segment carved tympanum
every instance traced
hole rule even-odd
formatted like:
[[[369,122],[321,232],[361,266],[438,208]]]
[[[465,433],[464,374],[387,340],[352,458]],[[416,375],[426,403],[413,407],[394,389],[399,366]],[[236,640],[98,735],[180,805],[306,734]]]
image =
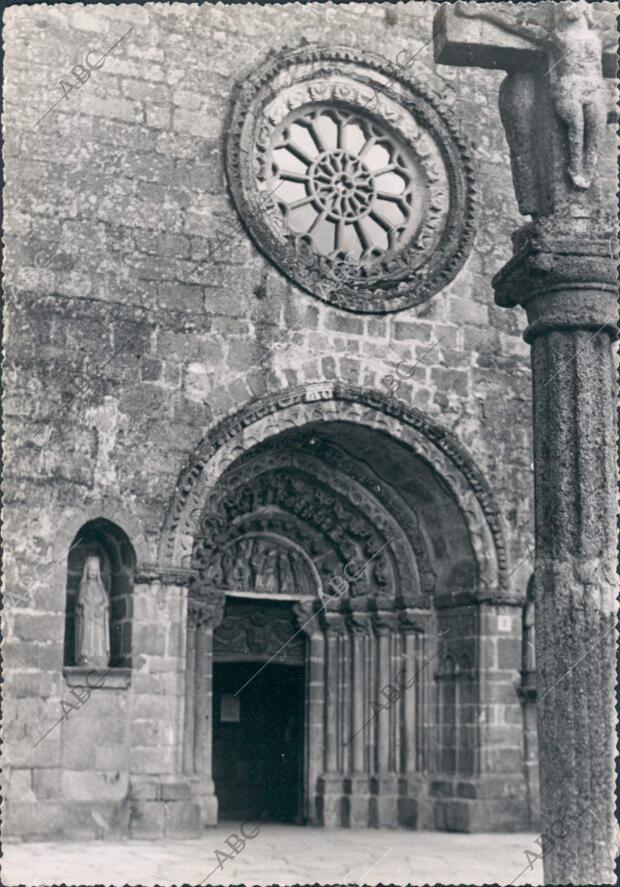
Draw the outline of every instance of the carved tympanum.
[[[317,594],[321,584],[317,570],[304,552],[284,538],[274,534],[248,533],[228,544],[222,551],[217,553],[204,572],[205,581],[223,589],[269,594],[280,594],[308,596]]]

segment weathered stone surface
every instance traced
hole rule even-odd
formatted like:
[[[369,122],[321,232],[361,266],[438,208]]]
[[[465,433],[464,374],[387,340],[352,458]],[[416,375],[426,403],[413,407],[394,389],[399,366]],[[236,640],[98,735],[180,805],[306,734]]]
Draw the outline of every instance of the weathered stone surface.
[[[35,741],[61,716],[60,699],[72,698],[62,671],[67,550],[80,527],[113,499],[124,510],[105,514],[126,532],[137,553],[143,536],[153,564],[181,472],[219,422],[257,402],[261,412],[289,386],[344,382],[364,388],[363,411],[373,396],[390,396],[436,420],[437,438],[454,429],[493,495],[505,526],[504,573],[526,555],[533,528],[529,370],[520,339],[523,323],[492,306],[489,274],[508,258],[504,239],[518,217],[509,181],[510,164],[486,75],[473,70],[459,83],[424,50],[435,9],[427,3],[394,8],[399,27],[389,25],[384,4],[302,5],[227,7],[170,5],[164,17],[152,8],[121,7],[10,9],[6,15],[8,85],[5,105],[8,157],[7,217],[12,237],[5,278],[10,331],[5,366],[8,447],[3,540],[14,556],[16,584],[30,580],[33,562],[51,572],[25,607],[10,605],[5,656],[9,687],[21,688],[9,702],[5,733],[7,762],[32,774],[33,791],[46,807],[7,808],[25,834],[54,835],[62,822],[93,837],[99,828],[83,801],[61,804],[63,789],[55,777],[61,764],[70,775],[66,790],[90,793],[108,771],[119,772],[122,786],[130,773],[136,806],[130,833],[157,836],[167,829],[193,829],[193,811],[183,801],[158,801],[162,780],[178,775],[186,627],[184,615],[150,598],[143,610],[135,596],[132,686],[96,691],[35,749]],[[295,285],[253,244],[230,198],[221,147],[230,115],[231,89],[284,41],[294,47],[300,33],[316,34],[325,45],[341,44],[345,33],[356,47],[372,47],[395,72],[433,93],[444,93],[441,108],[455,103],[476,151],[479,211],[477,236],[465,268],[429,301],[391,316],[362,318],[321,302]],[[85,34],[115,40],[121,16],[137,28],[82,87],[35,127],[57,90],[59,53],[82,52]],[[514,716],[515,681],[497,674],[485,712],[501,733]],[[518,671],[517,646],[487,651],[493,668]],[[472,504],[464,501],[450,510],[437,492],[428,509],[446,509],[448,527]],[[446,563],[454,551],[438,534],[431,545]],[[212,794],[202,803],[203,820],[214,821],[218,804]],[[472,575],[458,563],[445,584],[451,588]],[[19,803],[29,778],[20,774],[8,794]],[[285,431],[290,417],[272,413],[272,431]],[[405,457],[390,482],[398,487],[408,466]],[[403,421],[391,430],[400,434],[419,434]],[[417,477],[410,481],[423,499],[427,486]],[[494,547],[490,539],[475,537],[482,551]],[[129,815],[119,799],[115,823]],[[519,598],[525,586],[513,578],[512,592]],[[384,380],[391,375],[399,385],[392,393]],[[71,533],[63,529],[67,514],[75,521]],[[411,304],[416,292],[402,292],[403,303]],[[412,55],[416,58],[399,72],[399,61]],[[518,639],[521,627],[515,619],[510,635]],[[244,446],[256,442],[248,426]],[[343,398],[341,415],[355,406]],[[153,779],[134,786],[139,773]]]
[[[444,8],[435,19],[435,56],[446,64],[500,67],[510,72],[500,88],[500,110],[510,149],[515,190],[521,212],[536,219],[513,235],[514,256],[494,279],[496,302],[503,307],[524,306],[530,323],[524,338],[532,345],[536,519],[536,680],[543,835],[549,839],[543,858],[547,883],[611,883],[617,826],[614,818],[615,696],[614,691],[617,535],[616,528],[616,392],[610,340],[616,337],[617,313],[615,190],[604,185],[617,179],[604,158],[609,97],[602,77],[615,77],[615,58],[603,48],[617,48],[615,31],[606,41],[604,18],[613,18],[606,4],[539,4],[534,15],[524,18],[515,9],[459,4],[453,9]],[[531,712],[524,686],[527,765],[531,769]],[[484,751],[501,767],[509,749]]]

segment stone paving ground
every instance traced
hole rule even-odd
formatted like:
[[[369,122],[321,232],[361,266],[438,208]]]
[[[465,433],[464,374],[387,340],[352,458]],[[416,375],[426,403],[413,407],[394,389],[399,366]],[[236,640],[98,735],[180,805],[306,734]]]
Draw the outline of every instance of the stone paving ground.
[[[328,832],[318,828],[270,825],[262,826],[258,834],[233,858],[225,859],[224,854],[233,855],[225,843],[231,832],[239,833],[239,823],[210,828],[201,839],[151,842],[142,840],[110,842],[5,844],[1,883],[6,886],[75,884],[137,885],[170,887],[174,884],[208,885],[329,884],[463,884],[542,885],[542,863],[537,859],[530,870],[527,861],[539,852],[535,833],[467,835],[396,830],[344,830]],[[246,824],[246,833],[250,834],[253,827]],[[217,849],[222,866],[218,867]]]

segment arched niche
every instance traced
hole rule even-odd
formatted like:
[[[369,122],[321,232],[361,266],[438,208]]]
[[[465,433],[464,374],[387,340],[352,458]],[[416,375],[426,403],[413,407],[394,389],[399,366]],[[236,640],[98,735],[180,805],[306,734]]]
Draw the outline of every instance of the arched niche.
[[[90,555],[99,558],[102,579],[110,600],[110,668],[126,669],[131,668],[133,603],[133,593],[136,559],[134,549],[126,533],[115,523],[100,517],[87,522],[78,530],[69,549],[67,567],[64,655],[64,668],[71,668],[77,665],[75,661],[75,607],[78,591],[86,560]]]

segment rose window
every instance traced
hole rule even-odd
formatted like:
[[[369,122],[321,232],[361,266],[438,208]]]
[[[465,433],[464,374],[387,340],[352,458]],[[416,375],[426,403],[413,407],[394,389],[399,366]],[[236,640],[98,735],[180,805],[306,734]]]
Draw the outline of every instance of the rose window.
[[[449,113],[423,84],[378,55],[353,48],[313,44],[286,51],[269,59],[239,85],[229,127],[226,148],[226,173],[235,204],[257,247],[297,286],[342,309],[374,313],[399,310],[423,302],[451,281],[466,260],[473,238],[474,189],[472,163],[463,140]]]
[[[366,261],[378,258],[407,238],[413,221],[414,184],[416,180],[414,165],[384,130],[352,111],[319,107],[291,115],[278,128],[271,152],[271,196],[283,215],[285,224],[293,235],[300,236],[319,254],[335,259]]]

